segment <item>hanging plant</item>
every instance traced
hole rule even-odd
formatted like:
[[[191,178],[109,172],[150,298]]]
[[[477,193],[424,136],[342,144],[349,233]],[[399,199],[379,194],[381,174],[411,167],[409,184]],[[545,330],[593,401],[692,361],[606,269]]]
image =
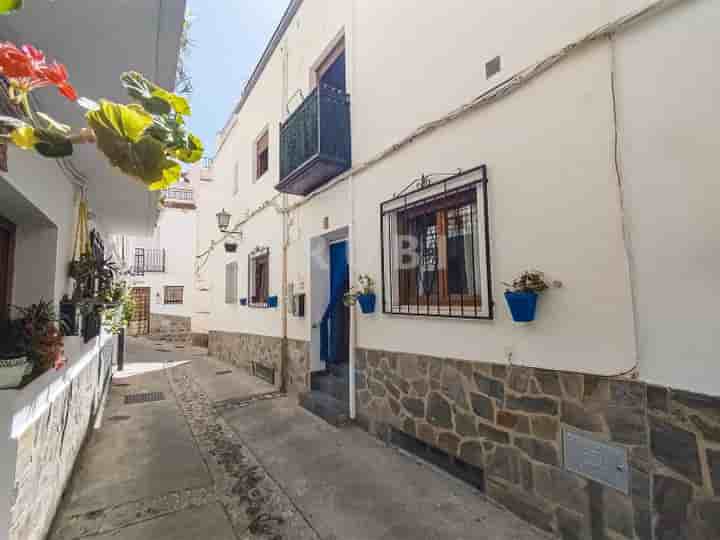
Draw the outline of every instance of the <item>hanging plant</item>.
[[[137,72],[124,73],[121,80],[129,95],[137,103],[125,105],[102,100],[98,103],[85,98],[79,99],[74,87],[70,84],[65,66],[54,61],[50,63],[41,51],[28,44],[20,47],[8,42],[0,42],[0,74],[8,80],[8,96],[11,102],[22,107],[25,118],[0,116],[1,138],[22,149],[32,149],[47,158],[62,158],[72,155],[74,144],[95,143],[113,166],[144,183],[150,191],[162,190],[179,181],[182,170],[181,162],[192,164],[200,160],[204,149],[199,138],[187,130],[184,119],[192,112],[187,100],[156,85]],[[54,85],[63,96],[88,110],[86,117],[89,127],[74,135],[71,128],[54,120],[45,114],[33,112],[29,100],[30,91]]]
[[[130,97],[139,103],[128,105],[122,105],[102,100],[98,108],[87,114],[88,123],[96,136],[98,148],[103,152],[113,165],[146,184],[151,191],[164,189],[179,181],[182,169],[179,162],[194,163],[200,160],[203,154],[203,146],[200,140],[185,128],[184,115],[190,115],[190,108],[186,99],[162,89],[137,72],[128,72],[121,77]]]
[[[21,9],[23,5],[23,0],[0,0],[0,15],[8,15],[12,13]]]

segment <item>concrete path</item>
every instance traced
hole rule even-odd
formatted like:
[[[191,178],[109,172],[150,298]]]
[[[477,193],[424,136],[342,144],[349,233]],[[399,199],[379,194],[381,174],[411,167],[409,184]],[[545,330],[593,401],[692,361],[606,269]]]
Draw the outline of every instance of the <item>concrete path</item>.
[[[206,356],[201,349],[187,349],[130,339],[125,372],[116,375],[101,429],[93,433],[81,457],[58,513],[51,540],[67,540],[88,537],[119,540],[226,540],[264,539],[312,540],[467,540],[481,538],[496,540],[528,540],[547,537],[491,503],[471,487],[390,448],[355,427],[334,428],[295,405],[295,400],[274,394],[270,385]],[[159,392],[158,401],[126,404],[126,396]]]

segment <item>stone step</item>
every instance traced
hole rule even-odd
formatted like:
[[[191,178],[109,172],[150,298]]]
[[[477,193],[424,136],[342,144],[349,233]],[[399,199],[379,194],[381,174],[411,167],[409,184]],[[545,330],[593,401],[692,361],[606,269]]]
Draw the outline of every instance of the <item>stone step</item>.
[[[349,379],[340,378],[328,373],[320,375],[316,374],[311,377],[311,390],[321,392],[331,396],[338,400],[348,403],[349,401]]]
[[[324,420],[330,424],[337,427],[350,423],[349,408],[347,404],[325,393],[314,391],[300,394],[299,400],[300,406]]]
[[[349,364],[345,363],[341,364],[327,364],[327,371],[331,374],[338,378],[344,379],[349,381]]]

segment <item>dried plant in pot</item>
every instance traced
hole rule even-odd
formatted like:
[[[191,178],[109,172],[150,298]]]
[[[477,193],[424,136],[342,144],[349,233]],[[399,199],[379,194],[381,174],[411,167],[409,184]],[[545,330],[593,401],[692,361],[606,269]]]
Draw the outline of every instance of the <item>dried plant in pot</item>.
[[[559,287],[561,283],[557,282],[550,283],[546,281],[544,273],[537,270],[528,270],[523,272],[510,283],[502,282],[507,288],[505,294],[505,298],[511,313],[514,322],[531,322],[535,320],[536,314],[537,301],[540,294],[545,291],[554,286]]]

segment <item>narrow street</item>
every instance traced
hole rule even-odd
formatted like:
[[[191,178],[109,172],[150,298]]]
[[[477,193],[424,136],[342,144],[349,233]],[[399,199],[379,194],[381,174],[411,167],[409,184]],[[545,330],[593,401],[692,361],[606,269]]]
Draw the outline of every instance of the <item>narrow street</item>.
[[[272,387],[208,356],[202,349],[182,349],[166,344],[130,339],[125,370],[116,374],[100,428],[92,432],[62,501],[50,538],[56,540],[83,538],[203,540],[250,539],[449,539],[527,540],[546,537],[506,511],[495,506],[474,489],[384,445],[356,427],[336,429],[297,406],[294,399],[272,393]]]

